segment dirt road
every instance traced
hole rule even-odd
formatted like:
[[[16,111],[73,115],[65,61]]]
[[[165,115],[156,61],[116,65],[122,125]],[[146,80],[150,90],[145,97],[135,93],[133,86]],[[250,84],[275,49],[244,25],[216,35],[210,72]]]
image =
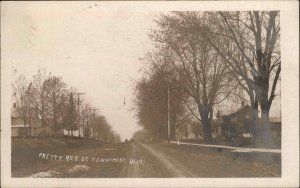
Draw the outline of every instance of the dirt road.
[[[162,152],[161,149],[156,148],[152,145],[132,143],[129,150],[127,154],[127,158],[131,160],[136,159],[141,161],[141,163],[133,164],[129,162],[123,168],[121,173],[121,177],[179,177],[197,177],[185,167],[185,165],[178,161],[173,157]]]
[[[94,178],[109,177],[132,178],[161,178],[184,177],[192,178],[195,177],[280,177],[281,173],[281,154],[245,153],[239,153],[228,150],[220,151],[214,148],[202,148],[184,145],[162,144],[127,143],[121,143],[117,144],[108,144],[97,147],[92,147],[64,150],[66,153],[57,153],[53,152],[47,153],[47,150],[32,151],[34,159],[29,166],[24,166],[21,168],[14,168],[12,171],[12,177],[73,177],[85,177]],[[12,162],[26,163],[25,157],[12,156]]]

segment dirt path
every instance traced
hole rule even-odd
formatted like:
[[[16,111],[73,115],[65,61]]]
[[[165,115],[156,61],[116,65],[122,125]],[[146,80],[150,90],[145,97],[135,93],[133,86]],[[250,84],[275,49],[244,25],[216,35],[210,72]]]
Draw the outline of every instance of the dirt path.
[[[139,156],[138,157],[137,146],[136,144],[131,144],[130,148],[127,152],[126,154],[126,158],[130,161],[124,165],[120,174],[121,177],[142,177],[141,170],[141,164],[130,164],[131,161],[130,160],[139,160],[137,159]]]
[[[253,152],[270,153],[281,153],[281,149],[277,149],[263,148],[254,148],[236,147],[231,146],[217,145],[202,144],[188,143],[175,141],[171,141],[172,144],[183,145],[197,146],[201,147],[216,148],[223,148],[232,150],[232,152]]]
[[[130,148],[128,152],[126,157],[130,160],[131,159],[142,159],[141,164],[131,164],[129,163],[122,168],[121,177],[157,177],[155,176],[162,177],[197,177],[193,173],[188,170],[183,164],[171,156],[168,155],[161,151],[160,149],[147,144],[143,144],[133,143]],[[159,173],[163,173],[162,175]]]
[[[158,148],[151,147],[150,145],[142,144],[140,145],[144,148],[159,160],[163,165],[169,172],[171,174],[175,177],[196,177],[193,173],[188,170],[184,165],[172,157],[163,153],[164,152],[159,151]]]

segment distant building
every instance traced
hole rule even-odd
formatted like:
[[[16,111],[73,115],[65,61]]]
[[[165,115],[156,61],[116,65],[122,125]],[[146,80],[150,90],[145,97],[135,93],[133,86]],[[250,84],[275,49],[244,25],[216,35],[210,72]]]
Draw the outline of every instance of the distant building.
[[[24,123],[23,119],[19,114],[16,109],[15,104],[11,111],[11,136],[14,137],[21,137],[27,135],[31,134],[30,133],[29,125],[27,124],[24,125]]]
[[[234,137],[239,136],[248,137],[252,137],[254,133],[254,131],[258,131],[259,133],[261,125],[261,120],[258,116],[258,111],[257,111],[250,106],[249,105],[245,105],[235,111],[228,113],[226,113],[218,111],[217,114],[217,118],[216,122],[212,122],[213,131],[213,135],[220,135],[220,127],[222,131],[221,136],[224,137]],[[273,136],[273,140],[276,140],[277,144],[281,142],[281,117],[270,117],[269,120],[269,125]],[[256,125],[257,125],[256,130],[255,129],[254,124],[255,124],[253,116],[257,116],[257,120]]]
[[[269,117],[269,124],[271,131],[273,142],[275,144],[279,146],[281,145],[281,139],[282,123],[281,116],[277,116],[275,117]],[[261,120],[259,117],[259,125]]]
[[[213,138],[222,137],[222,125],[220,119],[221,118],[218,118],[220,114],[220,113],[218,110],[217,119],[212,119],[211,124],[212,132],[212,136]]]
[[[218,112],[218,125],[222,127],[222,136],[224,137],[241,136],[239,135],[248,136],[252,136],[254,131],[254,127],[253,116],[257,116],[258,112],[250,106],[247,105],[243,106],[234,112],[227,114],[223,114],[220,112]]]
[[[202,126],[201,126],[199,121],[194,121],[188,124],[183,124],[181,125],[176,128],[175,136],[176,140],[179,139],[194,139],[201,138],[202,136]]]
[[[249,105],[243,105],[239,109],[233,110],[235,109],[218,110],[217,112],[216,119],[212,119],[211,123],[212,135],[213,138],[224,138],[237,137],[241,136],[245,138],[252,138],[255,131],[260,131],[261,124],[258,116],[258,112]],[[195,139],[203,137],[203,128],[200,121],[194,121],[188,124],[183,124],[176,128],[176,139]],[[269,117],[269,123],[272,134],[273,140],[275,144],[280,145],[281,141],[281,117]],[[256,124],[257,126],[255,130],[254,123],[254,117],[255,115],[257,120]]]
[[[11,136],[14,137],[33,136],[41,136],[43,131],[41,119],[38,115],[33,116],[29,122],[28,119],[25,125],[24,124],[24,120],[22,116],[21,116],[15,103],[13,103],[13,106],[11,110]],[[45,128],[45,132],[47,132],[52,131],[48,129],[50,128]]]
[[[82,127],[79,128],[81,129],[71,130],[63,129],[63,135],[66,136],[83,137],[82,138],[84,137],[84,132]]]

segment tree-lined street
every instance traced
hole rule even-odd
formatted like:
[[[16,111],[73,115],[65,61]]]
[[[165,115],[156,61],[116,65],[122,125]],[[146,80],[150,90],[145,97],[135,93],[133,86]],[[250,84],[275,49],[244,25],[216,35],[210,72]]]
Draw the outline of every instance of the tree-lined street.
[[[101,7],[95,3],[87,8],[78,7],[78,12],[69,11],[73,21],[66,19],[64,23],[69,25],[73,30],[67,29],[71,37],[68,43],[60,39],[70,37],[65,33],[53,42],[60,41],[61,45],[57,45],[55,49],[67,49],[62,57],[60,52],[54,50],[52,54],[43,54],[39,58],[45,61],[45,67],[29,70],[12,65],[12,105],[11,112],[12,162],[12,177],[125,177],[159,178],[180,177],[281,177],[281,139],[282,135],[280,94],[281,75],[280,20],[280,11],[174,11],[154,12],[150,14],[134,13],[136,16],[125,15],[123,19],[135,25],[138,19],[141,23],[149,20],[143,29],[124,26],[117,13],[112,14],[100,11]],[[52,65],[48,60],[52,55],[58,58],[60,63],[49,69]],[[110,18],[111,23],[121,23],[117,29],[103,21]],[[276,105],[276,116],[270,116],[270,111]],[[51,24],[36,16],[41,25]],[[132,50],[127,51],[127,45],[132,45]],[[29,12],[35,16],[35,8]],[[88,18],[93,24],[82,20]],[[80,28],[90,28],[82,32]],[[62,8],[60,14],[65,14]],[[64,64],[64,70],[59,69]],[[44,29],[42,35],[48,31]],[[74,73],[70,69],[79,71]],[[78,23],[86,25],[81,27]],[[148,45],[143,45],[146,40]]]
[[[92,106],[82,95],[86,93],[79,92],[74,88],[68,88],[62,77],[53,76],[51,73],[40,69],[33,75],[32,80],[27,80],[25,76],[21,74],[15,80],[12,85],[14,92],[12,98],[13,106],[12,110],[13,116],[12,124],[22,123],[20,129],[12,136],[23,137],[61,137],[65,136],[89,139],[96,139],[101,140],[104,142],[120,142],[121,140],[120,136],[114,131],[104,116],[98,113],[99,109]],[[17,77],[17,70],[14,70],[14,77]]]
[[[298,185],[299,165],[299,122],[297,105],[299,53],[298,37],[299,12],[294,1],[236,1],[196,2],[166,1],[154,2],[117,1],[113,2],[99,1],[48,1],[37,3],[29,1],[8,1],[1,4],[1,187],[12,187],[168,187],[284,187]]]
[[[142,127],[150,132],[154,139],[175,138],[175,131],[171,131],[193,123],[193,118],[198,128],[195,134],[202,134],[206,143],[213,143],[213,122],[220,109],[240,105],[242,109],[246,103],[251,109],[248,115],[244,114],[242,118],[236,118],[236,120],[225,120],[226,112],[218,115],[221,119],[223,132],[221,136],[225,136],[224,130],[226,126],[235,126],[235,132],[239,129],[249,129],[242,131],[251,135],[260,147],[270,147],[274,146],[269,113],[274,99],[280,96],[280,91],[277,86],[280,82],[281,63],[280,42],[280,28],[279,11],[235,11],[231,12],[223,11],[210,12],[186,11],[175,11],[158,15],[154,20],[157,27],[151,30],[149,35],[156,48],[148,51],[144,59],[142,59],[144,74],[137,84],[136,91],[136,104],[137,116]],[[244,123],[240,119],[247,119],[249,126]],[[166,123],[170,128],[166,134]],[[175,88],[170,94],[170,87]],[[241,128],[239,124],[244,124]],[[238,137],[238,133],[233,133]]]

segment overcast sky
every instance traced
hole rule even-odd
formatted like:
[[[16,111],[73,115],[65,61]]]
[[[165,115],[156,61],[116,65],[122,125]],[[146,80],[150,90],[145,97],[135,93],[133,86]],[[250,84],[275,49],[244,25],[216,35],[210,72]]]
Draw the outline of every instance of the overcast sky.
[[[9,61],[12,69],[16,69],[18,74],[25,74],[29,80],[37,72],[38,68],[45,68],[54,75],[62,76],[67,84],[76,88],[80,92],[85,92],[85,97],[95,108],[99,108],[102,115],[106,116],[108,121],[112,125],[114,130],[121,134],[122,139],[130,138],[133,132],[138,129],[134,111],[130,111],[132,106],[134,80],[138,79],[139,64],[138,59],[144,56],[146,50],[151,47],[151,43],[147,36],[147,34],[152,26],[153,13],[139,11],[133,7],[133,10],[124,9],[120,7],[102,6],[96,2],[59,3],[57,2],[48,3],[26,2],[20,2],[12,4],[7,4],[2,13],[2,20],[5,24],[3,28],[2,36],[5,37],[2,48],[4,53],[3,59]],[[126,105],[124,106],[124,96],[126,100]]]
[[[141,76],[138,71],[140,67],[138,59],[144,56],[145,52],[153,47],[147,35],[154,26],[152,20],[157,12],[147,11],[134,6],[124,7],[108,3],[104,7],[102,2],[20,2],[14,3],[10,2],[5,4],[1,14],[2,26],[2,60],[10,63],[12,70],[16,69],[18,74],[25,74],[29,80],[37,72],[38,68],[45,68],[54,75],[61,76],[68,85],[74,87],[80,92],[86,92],[85,97],[95,108],[99,108],[102,115],[106,116],[108,121],[116,132],[120,133],[122,139],[129,138],[138,128],[135,112],[130,110],[133,106],[134,81]],[[274,105],[271,115],[278,115],[280,111],[279,105]],[[124,96],[127,100],[124,107]]]

